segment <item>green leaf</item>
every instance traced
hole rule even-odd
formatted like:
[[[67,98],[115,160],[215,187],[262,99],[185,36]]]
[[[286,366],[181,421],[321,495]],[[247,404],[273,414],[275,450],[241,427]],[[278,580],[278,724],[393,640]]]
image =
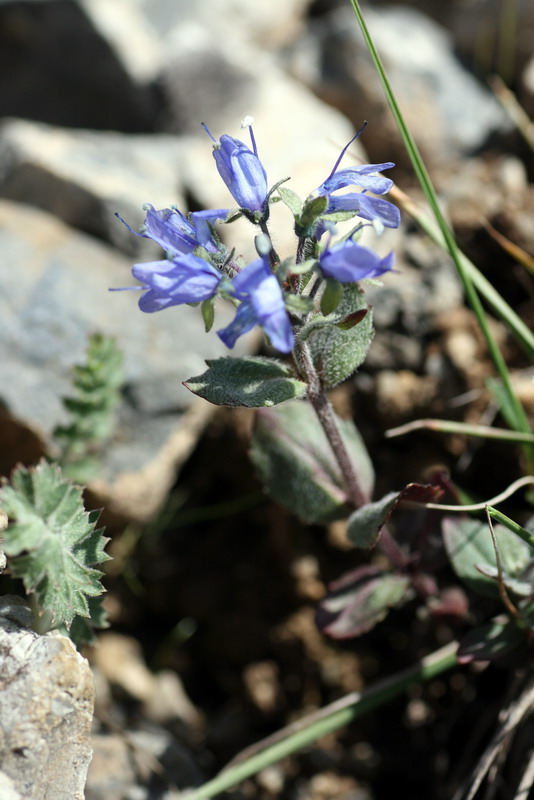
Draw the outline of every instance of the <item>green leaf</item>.
[[[58,460],[60,465],[68,469],[70,475],[83,483],[98,467],[98,450],[111,435],[115,425],[115,410],[121,399],[120,388],[123,381],[122,355],[113,338],[98,334],[89,337],[85,363],[74,367],[72,371],[73,386],[76,393],[75,396],[63,398],[63,404],[70,416],[69,423],[55,427],[53,434],[61,448],[61,453]],[[87,465],[90,461],[92,465],[89,471]]]
[[[328,205],[328,198],[322,194],[314,198],[306,200],[303,207],[302,212],[299,218],[295,220],[295,229],[296,235],[300,238],[312,236],[318,219],[325,212]]]
[[[458,662],[464,664],[479,660],[487,661],[496,659],[510,652],[525,642],[525,635],[515,623],[506,619],[493,620],[474,629],[463,638],[458,649]]]
[[[480,594],[498,598],[498,588],[494,579],[481,573],[477,565],[497,568],[494,547],[487,522],[465,517],[446,517],[443,521],[443,533],[445,546],[453,568],[460,579],[474,591]],[[494,530],[503,571],[507,577],[517,578],[530,562],[531,555],[529,546],[502,525],[496,524]]]
[[[40,608],[51,613],[56,624],[64,623],[68,628],[76,615],[89,617],[88,597],[98,597],[104,591],[100,580],[103,573],[94,566],[109,559],[103,548],[108,540],[102,536],[102,530],[94,528],[100,512],[86,512],[83,505],[82,490],[63,478],[59,467],[42,462],[37,467],[29,469],[22,467],[15,470],[11,478],[11,485],[4,485],[0,492],[0,503],[12,522],[5,533],[4,551],[9,558],[12,574],[22,579],[27,592],[33,592]]]
[[[344,285],[343,297],[334,314],[326,316],[318,315],[311,320],[307,327],[306,333],[311,329],[307,337],[315,366],[320,376],[323,387],[328,390],[350,377],[366,358],[374,333],[371,309],[367,307],[363,291],[356,284]],[[336,326],[356,314],[358,323],[347,330]],[[368,311],[362,319],[360,312],[364,309]]]
[[[295,218],[299,217],[302,211],[303,205],[302,201],[298,195],[292,190],[286,187],[279,186],[277,190],[283,202],[289,209]]]
[[[321,300],[320,306],[322,315],[326,316],[335,311],[342,299],[343,295],[343,285],[338,281],[332,278],[327,278],[325,281],[325,288]]]
[[[385,617],[391,608],[409,600],[413,595],[409,580],[406,576],[391,573],[372,566],[362,566],[329,585],[329,593],[321,602],[317,612],[317,625],[322,632],[334,638],[341,639],[358,636],[370,630]]]
[[[190,391],[216,405],[254,407],[273,406],[288,400],[302,397],[306,391],[306,384],[295,378],[289,366],[273,359],[258,357],[236,358],[225,357],[220,359],[205,361],[209,369],[201,375],[187,380],[184,384]]]
[[[313,311],[315,304],[313,299],[303,295],[288,293],[284,293],[284,300],[287,310],[299,314],[309,313]]]
[[[104,629],[109,628],[109,623],[107,613],[103,605],[102,597],[88,597],[89,617],[75,616],[69,630],[63,625],[58,625],[58,630],[71,638],[78,648],[86,644],[93,645],[96,641],[96,637],[95,633],[96,629]]]
[[[378,501],[363,506],[352,513],[347,522],[347,537],[357,548],[369,548],[376,544],[382,528],[388,521],[392,513],[400,503],[413,503],[436,502],[443,494],[441,487],[429,484],[424,485],[415,483],[410,483],[399,492],[391,492]]]
[[[306,402],[293,402],[275,409],[263,409],[257,412],[251,445],[250,456],[264,484],[275,499],[302,519],[309,522],[325,522],[345,516],[349,509],[343,479],[324,432],[311,405]],[[338,420],[345,445],[357,471],[363,491],[370,494],[374,484],[374,471],[364,443],[352,421]]]
[[[213,297],[206,300],[201,303],[201,311],[204,323],[205,328],[205,332],[209,332],[213,326],[215,315],[215,298]]]

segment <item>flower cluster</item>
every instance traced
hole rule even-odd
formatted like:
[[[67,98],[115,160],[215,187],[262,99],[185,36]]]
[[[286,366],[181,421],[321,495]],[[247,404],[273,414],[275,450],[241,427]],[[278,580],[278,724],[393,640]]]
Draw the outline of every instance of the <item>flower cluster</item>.
[[[315,274],[315,281],[323,279],[348,284],[379,276],[392,269],[393,253],[383,258],[351,237],[331,245],[336,219],[354,216],[373,224],[376,230],[399,226],[399,211],[393,204],[379,197],[390,190],[392,181],[382,176],[381,172],[394,166],[391,162],[338,169],[348,145],[343,150],[328,178],[308,196],[302,215],[308,213],[306,234],[299,224],[299,215],[295,212],[295,230],[301,237],[299,252],[312,252],[316,255],[302,266],[303,256],[297,258],[292,271],[291,263],[278,273],[279,261],[271,246],[258,248],[259,258],[242,267],[224,245],[216,231],[215,224],[232,216],[228,209],[206,210],[185,215],[176,209],[156,210],[148,204],[144,227],[138,235],[151,239],[163,248],[167,257],[159,261],[135,264],[132,271],[143,292],[138,305],[143,312],[154,312],[176,305],[211,301],[218,294],[236,305],[235,319],[217,334],[228,348],[233,348],[238,338],[257,325],[261,327],[275,349],[287,354],[294,348],[299,316],[289,294],[298,293],[310,280],[302,281],[300,275],[307,269]],[[253,132],[248,118],[242,125],[249,128],[252,150],[244,142],[224,134],[218,142],[204,125],[213,142],[213,154],[218,172],[239,207],[239,212],[266,233],[270,198],[278,186],[269,190],[266,171],[259,158]],[[328,229],[329,243],[321,248],[319,241]],[[361,191],[338,192],[346,187],[358,187]]]

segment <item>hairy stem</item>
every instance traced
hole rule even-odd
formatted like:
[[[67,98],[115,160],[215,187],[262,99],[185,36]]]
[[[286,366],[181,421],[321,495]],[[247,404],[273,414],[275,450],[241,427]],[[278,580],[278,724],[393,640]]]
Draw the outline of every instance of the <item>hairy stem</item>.
[[[315,411],[331,447],[342,474],[346,487],[349,501],[357,508],[370,502],[370,498],[362,487],[354,468],[351,458],[345,446],[337,420],[331,404],[322,386],[306,342],[300,342],[296,347],[295,358],[308,384],[308,398]],[[409,558],[405,555],[392,536],[385,525],[381,532],[378,545],[394,566],[401,571],[405,571],[409,564]],[[415,575],[412,581],[416,590],[420,591]]]

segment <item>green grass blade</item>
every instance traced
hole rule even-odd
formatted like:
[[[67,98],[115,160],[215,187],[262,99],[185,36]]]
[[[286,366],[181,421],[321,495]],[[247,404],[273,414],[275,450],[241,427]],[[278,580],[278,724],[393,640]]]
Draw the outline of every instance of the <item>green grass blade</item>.
[[[361,693],[353,693],[335,702],[321,710],[320,714],[310,715],[311,722],[307,723],[307,718],[300,720],[298,730],[243,761],[230,766],[212,780],[202,786],[187,793],[187,800],[207,800],[235,786],[239,783],[285,757],[299,750],[328,733],[337,730],[370,711],[381,706],[402,693],[412,684],[429,680],[457,664],[456,652],[458,643],[454,642],[428,656],[413,666],[381,682],[374,687]]]
[[[513,389],[508,368],[492,334],[479,297],[469,273],[466,269],[453,235],[441,211],[430,177],[414,140],[406,124],[380,58],[363,17],[358,0],[350,0],[358,22],[393,115],[404,142],[411,161],[428,203],[434,215],[448,250],[454,262],[463,285],[466,297],[476,317],[490,354],[508,397],[510,406],[514,409],[514,429],[527,433],[531,431],[527,416]],[[534,462],[534,452],[530,446],[526,446],[530,463]]]
[[[495,521],[499,522],[524,541],[534,550],[534,537],[531,533],[514,521],[496,509],[488,505],[487,510],[489,514]]]
[[[471,261],[461,252],[460,257],[465,270],[479,292],[493,311],[508,327],[526,354],[534,361],[534,334]],[[390,195],[401,208],[412,217],[423,231],[441,248],[446,249],[446,244],[441,232],[436,226],[435,222],[414,203],[409,196],[397,187],[391,190]]]

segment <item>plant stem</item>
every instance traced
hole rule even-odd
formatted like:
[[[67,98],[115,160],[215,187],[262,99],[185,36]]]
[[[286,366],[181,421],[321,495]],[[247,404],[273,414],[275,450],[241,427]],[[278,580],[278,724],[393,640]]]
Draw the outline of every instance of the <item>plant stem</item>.
[[[457,661],[456,655],[457,643],[453,642],[419,661],[416,665],[378,683],[373,687],[362,692],[353,692],[275,734],[276,741],[270,738],[253,747],[254,752],[261,746],[261,751],[249,756],[250,748],[239,756],[239,763],[231,765],[211,781],[187,794],[187,800],[208,800],[282,759],[307,746],[319,738],[344,726],[368,712],[383,705],[402,693],[412,684],[429,680],[456,665]]]
[[[350,502],[357,508],[369,502],[369,498],[362,488],[356,474],[350,457],[346,448],[331,404],[321,385],[320,380],[314,365],[309,348],[306,342],[301,342],[297,344],[295,353],[298,364],[304,374],[308,387],[308,398],[316,413],[334,454],[343,476]]]
[[[295,358],[308,384],[307,396],[316,413],[330,445],[343,477],[349,500],[356,509],[370,502],[370,498],[361,485],[346,447],[332,406],[321,384],[319,376],[315,368],[307,342],[299,342],[295,351]],[[378,545],[394,566],[401,571],[406,571],[409,564],[409,560],[392,536],[385,525],[381,531]],[[420,587],[416,576],[411,576],[416,590],[420,593]]]

